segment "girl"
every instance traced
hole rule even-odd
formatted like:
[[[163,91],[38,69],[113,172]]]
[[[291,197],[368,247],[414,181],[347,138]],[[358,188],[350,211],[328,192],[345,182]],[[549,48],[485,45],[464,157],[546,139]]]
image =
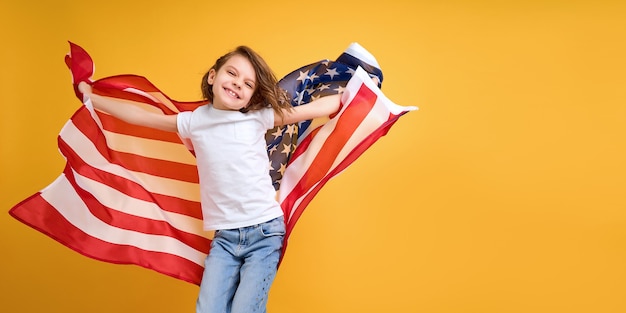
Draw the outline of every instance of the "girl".
[[[269,163],[264,136],[267,130],[277,126],[330,115],[339,110],[341,95],[325,96],[307,105],[291,108],[287,94],[278,87],[277,80],[270,68],[258,54],[248,47],[241,46],[219,58],[204,76],[201,87],[203,95],[210,103],[190,112],[181,112],[174,116],[148,112],[131,105],[122,105],[122,101],[94,94],[89,84],[84,82],[79,83],[79,90],[90,99],[95,108],[130,123],[178,133],[181,137],[190,139],[195,150],[200,183],[204,230],[216,230],[206,261],[196,308],[196,312],[217,313],[227,312],[238,313],[265,312],[269,289],[275,277],[280,256],[285,229],[282,210],[275,198],[275,191],[269,175]]]

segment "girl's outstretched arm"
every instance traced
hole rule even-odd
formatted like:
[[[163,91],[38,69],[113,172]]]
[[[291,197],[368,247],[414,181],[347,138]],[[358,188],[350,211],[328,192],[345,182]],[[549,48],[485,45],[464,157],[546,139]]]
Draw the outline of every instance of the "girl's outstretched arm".
[[[94,108],[107,113],[128,123],[172,132],[177,132],[177,124],[176,115],[165,115],[144,110],[126,101],[98,95],[93,93],[90,85],[84,82],[81,82],[78,87],[80,92],[89,98],[90,98]]]
[[[336,94],[322,97],[307,104],[295,107],[290,110],[283,110],[284,116],[282,119],[278,114],[275,114],[275,126],[282,125],[291,124],[306,120],[322,117],[327,117],[338,111],[340,107],[341,94]]]

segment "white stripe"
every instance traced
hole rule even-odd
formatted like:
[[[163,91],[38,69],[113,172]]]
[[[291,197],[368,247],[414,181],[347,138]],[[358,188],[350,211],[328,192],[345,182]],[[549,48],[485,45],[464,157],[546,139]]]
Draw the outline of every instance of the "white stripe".
[[[289,194],[301,177],[311,165],[314,160],[318,152],[334,129],[337,123],[337,119],[335,118],[323,125],[308,146],[306,151],[295,159],[293,159],[283,175],[281,182],[281,186],[279,190],[279,200],[281,201]]]
[[[75,178],[78,185],[89,192],[101,203],[105,206],[114,210],[136,216],[158,221],[163,221],[180,230],[208,238],[208,233],[203,231],[202,224],[202,220],[182,214],[170,212],[164,210],[154,203],[130,197],[109,186],[85,177],[74,171]]]
[[[373,55],[358,43],[354,42],[349,45],[349,46],[344,52],[351,55],[356,58],[361,60],[368,64],[380,69],[380,67],[377,61]]]
[[[345,111],[351,106],[354,99],[363,82],[363,74],[369,79],[363,69],[359,67],[347,85],[342,100],[344,105],[339,113],[332,119],[322,126],[311,142],[306,151],[292,162],[287,168],[281,181],[281,186],[278,199],[282,202],[292,191],[296,184],[300,181],[328,138],[335,130],[338,121]],[[347,143],[348,147],[344,146],[335,160],[330,170],[334,169],[338,164],[363,138],[353,138],[354,134],[352,134]],[[357,136],[361,132],[356,132]]]
[[[134,88],[130,87],[122,89],[122,91],[136,94],[149,99],[154,102],[162,104],[174,112],[179,112],[178,108],[163,94],[160,92],[148,92]],[[119,99],[124,102],[145,105],[144,109],[152,110],[159,113],[163,113],[161,109],[157,108],[150,104],[133,100]]]
[[[149,99],[153,101],[154,102],[160,102],[160,101],[149,93],[142,90],[136,89],[137,88],[128,87],[121,90],[123,91],[140,95]],[[129,100],[124,100],[127,101],[131,101]]]
[[[336,129],[337,121],[346,110],[342,110],[334,119],[322,127],[305,152],[291,163],[285,172],[282,180],[279,195],[279,201],[283,201],[292,192],[296,185],[304,176],[307,172],[316,156],[320,153],[321,147],[328,139],[330,133]],[[375,105],[365,118],[363,122],[357,127],[343,146],[328,171],[324,174],[322,179],[327,176],[338,167],[340,163],[344,161],[350,152],[385,121],[380,118],[380,113],[387,118],[388,114],[381,105]],[[293,207],[294,210],[290,213],[289,218],[307,195],[322,181],[318,181],[295,201]],[[345,106],[349,109],[350,105]]]
[[[359,66],[356,70],[352,77],[347,83],[346,88],[342,97],[342,101],[349,102],[347,101],[352,101],[362,84],[364,84],[372,91],[376,94],[377,98],[381,100],[392,114],[397,115],[405,111],[410,111],[419,109],[415,106],[401,106],[396,104],[384,95],[384,93],[378,87],[369,77],[369,76],[365,70]]]
[[[202,266],[206,254],[188,246],[177,239],[168,236],[147,234],[135,231],[122,229],[114,227],[102,221],[93,215],[85,204],[72,187],[65,176],[61,175],[52,184],[42,191],[41,196],[57,210],[66,220],[79,229],[91,236],[112,244],[136,246],[141,249],[149,251],[161,252],[179,256]]]
[[[364,119],[353,132],[324,177],[328,176],[347,156],[359,144],[383,124],[388,121],[390,113],[398,114],[404,111],[416,109],[415,107],[403,107],[397,105],[384,96],[363,70],[360,68],[347,85],[347,91],[342,100],[346,105],[338,115],[322,127],[305,152],[290,164],[285,173],[281,182],[281,187],[279,195],[279,201],[283,201],[293,190],[295,186],[305,175],[313,160],[320,152],[320,148],[327,139],[332,131],[335,131],[337,120],[342,116],[345,111],[350,109],[353,101],[358,91],[363,84],[375,93],[377,97],[373,107]],[[318,181],[313,187],[306,191],[295,201],[289,216],[291,217],[305,197],[320,183]]]
[[[196,166],[196,159],[183,144],[143,138],[134,136],[116,133],[105,130],[103,132],[107,141],[107,145],[111,150],[138,155],[144,157],[169,161]]]
[[[314,183],[311,188],[308,189],[295,200],[291,208],[291,211],[288,212],[287,221],[287,222],[291,220],[293,216],[296,212],[301,204],[307,196],[309,194],[319,185],[320,181]]]
[[[114,175],[119,176],[137,183],[141,185],[150,192],[176,197],[192,201],[199,202],[199,187],[197,183],[191,183],[152,175],[129,170],[121,166],[111,163],[101,155],[94,145],[70,120],[62,129],[59,136],[89,165]]]

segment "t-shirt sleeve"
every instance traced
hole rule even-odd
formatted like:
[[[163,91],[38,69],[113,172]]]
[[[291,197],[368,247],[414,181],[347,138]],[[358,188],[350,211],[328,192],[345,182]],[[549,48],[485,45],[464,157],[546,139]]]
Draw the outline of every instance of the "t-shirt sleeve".
[[[178,133],[181,137],[186,138],[190,138],[191,136],[191,132],[190,128],[191,121],[192,111],[185,111],[177,114],[177,125]]]

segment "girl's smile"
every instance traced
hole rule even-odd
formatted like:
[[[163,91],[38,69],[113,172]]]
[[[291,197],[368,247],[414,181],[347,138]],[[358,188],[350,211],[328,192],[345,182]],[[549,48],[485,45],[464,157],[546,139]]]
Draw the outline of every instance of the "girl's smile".
[[[239,95],[232,90],[227,88],[224,88],[225,91],[232,97],[239,99],[242,98]]]

